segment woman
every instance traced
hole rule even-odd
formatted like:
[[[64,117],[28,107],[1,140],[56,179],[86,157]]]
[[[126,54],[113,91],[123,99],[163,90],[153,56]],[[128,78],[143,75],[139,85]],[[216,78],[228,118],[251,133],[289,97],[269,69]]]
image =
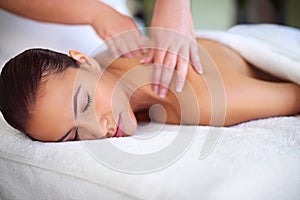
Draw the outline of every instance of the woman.
[[[199,52],[206,74],[200,75],[190,67],[186,85],[181,93],[170,92],[164,99],[152,91],[151,86],[152,73],[153,69],[152,65],[141,66],[140,62],[145,56],[134,58],[119,58],[113,62],[107,61],[107,54],[98,55],[96,60],[76,51],[70,51],[70,56],[46,50],[38,49],[27,50],[9,61],[4,67],[1,74],[0,84],[1,100],[1,112],[10,125],[19,130],[24,132],[30,137],[40,141],[55,142],[75,140],[95,139],[114,136],[118,137],[132,135],[136,128],[137,121],[150,119],[161,123],[224,126],[228,126],[254,119],[295,114],[300,113],[300,87],[294,83],[284,82],[253,67],[234,51],[219,43],[210,40],[198,39],[198,43],[201,47]],[[174,79],[170,89],[174,91]]]

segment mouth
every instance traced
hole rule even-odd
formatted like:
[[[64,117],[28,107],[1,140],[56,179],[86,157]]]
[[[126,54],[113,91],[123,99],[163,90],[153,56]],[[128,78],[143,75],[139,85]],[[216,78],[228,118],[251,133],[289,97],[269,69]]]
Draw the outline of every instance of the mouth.
[[[113,137],[122,137],[123,135],[123,133],[120,127],[122,123],[122,120],[120,115],[117,123],[117,128],[115,134],[114,133]]]

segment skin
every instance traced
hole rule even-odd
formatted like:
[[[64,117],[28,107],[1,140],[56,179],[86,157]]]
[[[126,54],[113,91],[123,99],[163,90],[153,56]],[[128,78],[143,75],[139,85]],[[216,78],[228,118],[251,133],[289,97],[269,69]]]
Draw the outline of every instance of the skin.
[[[160,104],[164,109],[156,109],[152,107],[150,119],[161,123],[176,124],[210,125],[215,126],[228,126],[255,119],[277,116],[292,115],[300,113],[300,87],[295,84],[283,81],[256,69],[244,60],[232,50],[216,42],[205,40],[197,40],[201,47],[200,53],[204,69],[208,71],[202,76],[190,68],[187,77],[187,83],[180,94],[175,91],[175,77],[171,84],[170,92],[164,99],[152,91],[151,82],[153,69],[151,65],[141,66],[139,61],[145,57],[129,59],[125,58],[120,58],[111,63],[105,68],[104,59],[106,55],[95,58],[100,62],[101,68],[94,59],[90,58],[79,52],[71,51],[70,55],[82,64],[81,69],[69,69],[59,75],[53,75],[40,87],[39,96],[32,112],[32,117],[29,121],[27,130],[33,138],[43,141],[59,141],[71,128],[71,132],[63,141],[73,140],[75,136],[75,129],[78,128],[77,140],[94,139],[114,136],[117,131],[123,136],[132,135],[136,128],[136,121],[149,120],[148,111],[151,105]],[[74,119],[73,97],[81,84],[81,90],[78,95],[77,119]],[[88,102],[88,94],[93,97],[91,105],[83,112]],[[222,83],[220,85],[214,83]]]
[[[116,57],[123,56],[128,58],[139,57],[145,53],[145,40],[132,18],[124,15],[102,2],[97,0],[42,0],[31,0],[27,1],[21,0],[0,0],[0,7],[18,15],[39,21],[75,25],[88,25],[92,26],[98,35],[105,41],[111,52]],[[156,0],[151,27],[153,27],[175,31],[181,35],[177,41],[178,46],[174,47],[174,39],[165,40],[165,37],[156,33],[156,31],[152,31],[153,39],[157,41],[156,50],[149,54],[143,63],[149,63],[153,62],[167,66],[162,69],[153,71],[153,88],[155,93],[159,93],[161,97],[166,97],[167,89],[170,84],[172,75],[168,68],[175,69],[182,75],[177,80],[177,91],[181,91],[184,85],[185,79],[188,69],[188,63],[180,58],[179,54],[184,54],[186,58],[191,58],[193,65],[198,71],[202,72],[198,51],[195,44],[195,40],[193,23],[190,11],[190,0]],[[172,49],[177,53],[171,54],[166,51],[159,50],[162,40],[166,44],[165,49]],[[190,38],[189,42],[178,42],[183,36]]]
[[[180,92],[184,86],[185,79],[187,75],[188,61],[189,60],[195,69],[202,75],[203,71],[198,53],[196,39],[194,33],[193,21],[190,10],[190,0],[179,0],[175,1],[171,0],[162,0],[160,1],[156,1],[151,27],[155,27],[151,31],[156,48],[147,56],[143,62],[144,64],[151,63],[153,60],[155,64],[166,66],[162,68],[154,67],[153,80],[153,91],[163,97],[165,97],[168,91],[172,78],[172,74],[169,69],[175,70],[181,75],[176,78],[175,87],[178,93]],[[159,32],[162,28],[165,30],[172,30],[172,32],[167,31]],[[180,55],[181,55],[188,59],[183,59]]]

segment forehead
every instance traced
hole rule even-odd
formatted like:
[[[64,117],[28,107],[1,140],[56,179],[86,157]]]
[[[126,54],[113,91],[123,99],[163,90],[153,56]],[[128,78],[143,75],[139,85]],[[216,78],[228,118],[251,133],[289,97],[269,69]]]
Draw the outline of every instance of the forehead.
[[[73,87],[75,82],[78,69],[72,68],[68,68],[63,74],[57,75],[50,75],[45,79],[47,79],[44,84],[42,84],[37,95],[36,102],[33,108],[32,116],[28,123],[28,129],[27,131],[33,138],[44,141],[55,140],[59,138],[62,134],[66,132],[71,128],[74,123],[72,108]]]

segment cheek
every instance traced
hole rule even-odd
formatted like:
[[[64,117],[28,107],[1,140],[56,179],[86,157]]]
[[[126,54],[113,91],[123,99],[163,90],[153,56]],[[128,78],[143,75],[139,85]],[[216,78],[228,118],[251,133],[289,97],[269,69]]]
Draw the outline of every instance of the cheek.
[[[121,115],[123,122],[123,126],[122,128],[125,133],[126,131],[126,135],[131,135],[136,131],[137,125],[137,121],[133,111],[131,107],[130,106],[129,101],[126,95],[123,90],[119,88],[107,87],[99,85],[96,90],[95,97],[95,110],[96,114],[99,119],[103,116],[109,116],[113,115],[113,117],[117,122],[117,120]]]
[[[98,87],[95,94],[95,103],[94,101],[95,106],[95,110],[98,116],[99,115],[103,115],[109,113],[111,113],[112,107],[111,100],[112,102],[112,95],[110,91],[102,87]]]
[[[128,104],[128,99],[125,94],[123,90],[121,88],[115,87],[114,88],[115,84],[109,83],[111,84],[106,83],[108,84],[99,84],[96,90],[95,95],[95,109],[98,114],[105,114],[112,113],[118,115],[118,114],[126,109]]]

